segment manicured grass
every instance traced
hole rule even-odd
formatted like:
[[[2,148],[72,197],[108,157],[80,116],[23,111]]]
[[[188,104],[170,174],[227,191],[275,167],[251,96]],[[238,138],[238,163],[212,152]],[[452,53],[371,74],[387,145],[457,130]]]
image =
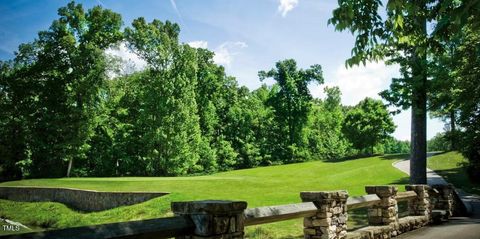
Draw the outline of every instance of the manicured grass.
[[[0,216],[28,225],[39,226],[45,228],[60,228],[123,221],[146,219],[171,215],[169,211],[170,202],[175,201],[211,199],[236,200],[244,200],[248,202],[248,207],[285,204],[300,202],[299,193],[303,191],[328,190],[347,190],[352,195],[364,195],[364,185],[404,184],[408,182],[407,175],[394,168],[391,164],[396,160],[403,159],[406,155],[392,155],[383,157],[374,157],[336,162],[327,162],[319,161],[225,172],[207,176],[183,177],[133,177],[111,178],[81,178],[39,179],[5,182],[0,185],[26,185],[88,189],[103,191],[165,191],[173,194],[131,206],[121,207],[101,212],[89,213],[76,212],[59,203],[28,203],[12,202],[4,200],[0,200]],[[263,238],[289,238],[301,236],[303,220],[299,219],[254,227],[248,229],[248,237]],[[355,226],[362,220],[361,216],[351,218],[359,220],[351,220],[350,225]]]
[[[443,153],[433,156],[428,159],[427,167],[433,170],[439,174],[443,177],[450,183],[454,184],[456,188],[460,188],[467,192],[475,194],[480,195],[480,184],[476,184],[471,182],[468,177],[466,170],[464,166],[468,161],[467,159],[463,157],[460,153],[456,152],[446,152],[448,153]]]

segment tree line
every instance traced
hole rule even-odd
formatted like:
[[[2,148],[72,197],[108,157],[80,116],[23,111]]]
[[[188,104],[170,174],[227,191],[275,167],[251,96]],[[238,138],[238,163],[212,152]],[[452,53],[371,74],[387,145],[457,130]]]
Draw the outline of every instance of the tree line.
[[[272,86],[263,85],[254,91],[239,85],[235,78],[227,75],[223,67],[213,62],[214,53],[206,49],[192,47],[179,41],[180,27],[175,23],[156,20],[147,23],[143,18],[135,19],[130,26],[123,28],[121,15],[99,6],[86,10],[79,4],[72,2],[58,10],[59,18],[53,22],[48,30],[41,31],[34,41],[20,45],[13,59],[0,62],[0,180],[7,180],[32,177],[95,176],[169,176],[208,173],[227,170],[305,161],[315,159],[338,160],[351,155],[381,153],[408,153],[410,144],[389,137],[395,127],[385,105],[379,100],[367,98],[354,107],[341,105],[341,93],[338,87],[325,87],[326,99],[314,99],[307,88],[310,83],[323,84],[322,66],[314,65],[307,69],[300,69],[293,59],[278,61],[272,69],[258,72],[260,81],[271,77],[275,82]],[[145,69],[131,72],[123,61],[110,55],[105,51],[122,43],[147,63]]]

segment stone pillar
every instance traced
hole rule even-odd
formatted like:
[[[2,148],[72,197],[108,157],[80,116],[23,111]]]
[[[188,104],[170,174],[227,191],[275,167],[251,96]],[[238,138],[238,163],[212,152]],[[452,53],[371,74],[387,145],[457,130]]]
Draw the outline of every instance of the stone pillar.
[[[396,199],[398,188],[395,186],[386,185],[388,186],[366,186],[365,189],[368,194],[376,194],[381,200],[381,202],[375,205],[371,206],[368,210],[368,217],[369,225],[376,226],[391,226],[391,236],[396,236],[398,228],[398,207]]]
[[[431,189],[430,192],[432,199],[433,208],[435,209],[444,210],[446,211],[448,217],[449,217],[453,215],[454,208],[454,204],[453,185],[449,184],[443,185],[445,184],[439,184],[435,185],[431,185]]]
[[[406,185],[405,188],[408,191],[413,191],[417,194],[416,198],[411,200],[408,202],[409,214],[413,216],[426,216],[428,222],[430,220],[431,216],[431,209],[428,191],[430,187],[427,185]]]
[[[319,211],[313,216],[304,218],[304,239],[339,239],[346,238],[347,234],[347,218],[348,218],[346,201],[347,203],[348,193],[345,191],[337,191],[327,192],[324,191],[320,192],[301,192],[300,196],[303,202],[313,202]]]
[[[191,218],[196,227],[193,235],[176,237],[182,239],[230,239],[244,239],[244,217],[243,213],[247,206],[247,203],[243,201],[220,201],[208,200],[206,201],[174,202],[172,203],[171,208],[175,215],[180,216],[186,216]]]

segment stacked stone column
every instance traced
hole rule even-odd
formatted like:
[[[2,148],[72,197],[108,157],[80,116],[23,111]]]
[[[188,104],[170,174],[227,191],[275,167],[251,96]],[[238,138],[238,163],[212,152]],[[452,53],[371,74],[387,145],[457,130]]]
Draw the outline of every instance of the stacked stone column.
[[[437,185],[431,185],[431,189],[430,192],[431,192],[433,208],[436,209],[445,210],[447,214],[448,218],[449,217],[453,215],[454,208],[453,187],[451,184],[442,185],[444,184],[439,184]]]
[[[369,225],[376,226],[391,226],[391,236],[396,236],[398,227],[398,208],[397,204],[396,197],[398,191],[397,187],[393,186],[366,186],[365,189],[368,194],[376,194],[381,200],[381,202],[375,205],[371,206],[368,210],[368,217]]]
[[[418,196],[414,199],[410,200],[408,206],[409,210],[409,214],[413,216],[426,216],[428,222],[430,220],[431,212],[431,207],[430,203],[428,189],[429,191],[429,186],[427,185],[406,185],[405,188],[408,191],[414,191],[417,195]]]
[[[247,203],[242,201],[192,201],[190,202],[173,202],[171,208],[175,215],[188,217],[195,223],[195,230],[192,235],[176,237],[180,239],[244,239],[244,218],[243,213],[247,206]]]
[[[345,191],[336,191],[328,192],[322,191],[324,192],[301,192],[301,197],[303,202],[313,202],[319,211],[313,216],[304,218],[304,235],[305,239],[339,239],[346,238],[347,232],[347,218],[348,218],[346,201],[347,203],[348,193]]]

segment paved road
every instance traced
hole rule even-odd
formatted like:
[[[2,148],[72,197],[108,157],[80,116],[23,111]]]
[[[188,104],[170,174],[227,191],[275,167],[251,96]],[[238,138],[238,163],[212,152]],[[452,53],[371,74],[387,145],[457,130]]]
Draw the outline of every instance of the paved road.
[[[441,225],[437,225],[424,227],[401,235],[395,238],[402,239],[466,239],[480,239],[480,219],[464,218],[451,218],[448,223],[445,223]]]
[[[461,198],[465,202],[472,208],[472,214],[468,217],[456,217],[450,218],[449,222],[439,225],[428,226],[420,229],[403,234],[395,238],[402,239],[452,239],[450,238],[459,239],[480,239],[480,196],[465,194],[462,193]],[[427,184],[447,184],[447,182],[439,175],[427,168]],[[409,174],[410,163],[409,160],[405,160],[393,164],[393,166],[406,173]]]
[[[448,184],[443,178],[432,170],[427,168],[427,182],[429,185],[436,184]],[[410,160],[403,160],[393,164],[393,166],[409,175],[410,171]]]

